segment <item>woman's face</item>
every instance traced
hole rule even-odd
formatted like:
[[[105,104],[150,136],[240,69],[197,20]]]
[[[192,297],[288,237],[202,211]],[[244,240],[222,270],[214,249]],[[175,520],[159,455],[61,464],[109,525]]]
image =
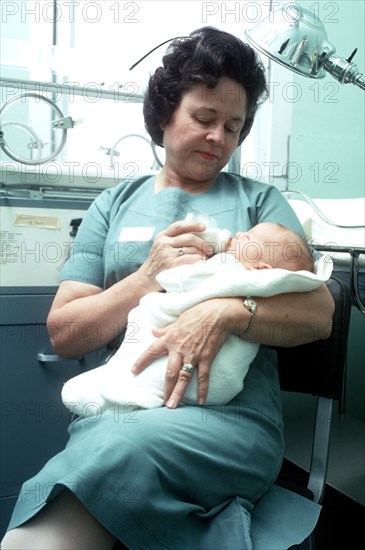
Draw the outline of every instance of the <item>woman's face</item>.
[[[228,161],[238,144],[239,136],[245,120],[246,114],[247,97],[244,89],[240,84],[229,78],[223,77],[218,82],[217,86],[213,89],[208,88],[205,84],[198,84],[183,95],[181,102],[164,128],[164,145],[166,153],[165,170],[166,174],[182,184],[196,182],[207,183],[211,184]]]

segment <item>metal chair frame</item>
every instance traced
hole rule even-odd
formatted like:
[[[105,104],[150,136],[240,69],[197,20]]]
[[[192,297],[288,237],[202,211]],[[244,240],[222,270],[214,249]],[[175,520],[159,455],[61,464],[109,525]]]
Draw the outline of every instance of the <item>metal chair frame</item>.
[[[322,340],[291,348],[275,348],[278,356],[278,368],[281,386],[284,391],[309,394],[317,397],[316,409],[308,481],[305,487],[301,485],[287,481],[283,482],[283,472],[279,476],[278,483],[295,492],[303,494],[315,502],[320,504],[323,498],[326,483],[330,445],[331,425],[331,419],[334,403],[342,400],[346,367],[347,348],[351,310],[351,291],[340,279],[333,277],[326,283],[335,301],[335,309],[333,320],[332,332],[328,340]],[[301,544],[291,548],[314,549],[314,533]],[[299,365],[305,365],[306,369],[301,369]]]

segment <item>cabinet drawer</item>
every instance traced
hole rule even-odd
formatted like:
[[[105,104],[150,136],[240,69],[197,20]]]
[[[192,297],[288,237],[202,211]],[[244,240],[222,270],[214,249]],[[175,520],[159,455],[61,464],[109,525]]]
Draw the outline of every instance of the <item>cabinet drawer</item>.
[[[36,324],[45,323],[55,294],[24,295],[18,294],[7,294],[5,295],[0,295],[0,321],[1,325],[13,325]]]

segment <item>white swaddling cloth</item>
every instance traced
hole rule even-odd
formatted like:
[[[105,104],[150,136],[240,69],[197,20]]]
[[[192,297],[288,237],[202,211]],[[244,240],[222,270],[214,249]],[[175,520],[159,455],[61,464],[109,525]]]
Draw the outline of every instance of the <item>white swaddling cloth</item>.
[[[329,279],[332,271],[332,260],[327,256],[321,256],[315,263],[314,274],[304,270],[294,272],[281,269],[246,270],[232,255],[221,253],[207,260],[170,269],[160,273],[156,279],[167,292],[154,292],[142,297],[139,306],[130,311],[126,336],[122,344],[108,363],[70,379],[63,387],[62,399],[67,408],[81,416],[100,414],[109,409],[118,407],[119,412],[135,409],[159,407],[163,405],[163,388],[167,362],[166,355],[155,360],[138,375],[131,374],[131,369],[135,361],[156,338],[152,334],[152,328],[161,328],[175,321],[183,311],[205,300],[217,297],[258,296],[265,297],[284,293],[309,291],[318,287]],[[242,390],[245,376],[259,348],[259,344],[244,341],[235,335],[229,335],[211,365],[208,394],[206,404],[226,404]],[[182,400],[183,404],[197,404],[197,374],[196,368]],[[203,336],[214,327],[202,327]]]

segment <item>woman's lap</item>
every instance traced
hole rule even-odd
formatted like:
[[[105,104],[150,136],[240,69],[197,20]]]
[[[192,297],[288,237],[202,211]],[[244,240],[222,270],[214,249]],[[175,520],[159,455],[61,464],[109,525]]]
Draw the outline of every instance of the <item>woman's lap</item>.
[[[277,396],[266,373],[259,368],[253,368],[246,381],[243,393],[226,406],[162,408],[123,414],[116,409],[105,415],[76,420],[70,427],[70,440],[65,450],[49,461],[39,474],[25,483],[10,528],[15,527],[33,516],[51,498],[66,485],[109,530],[131,548],[146,541],[146,546],[157,540],[172,541],[178,534],[183,548],[188,543],[190,535],[197,543],[214,519],[238,497],[243,509],[250,513],[253,504],[270,487],[278,472],[282,455],[282,424]]]

